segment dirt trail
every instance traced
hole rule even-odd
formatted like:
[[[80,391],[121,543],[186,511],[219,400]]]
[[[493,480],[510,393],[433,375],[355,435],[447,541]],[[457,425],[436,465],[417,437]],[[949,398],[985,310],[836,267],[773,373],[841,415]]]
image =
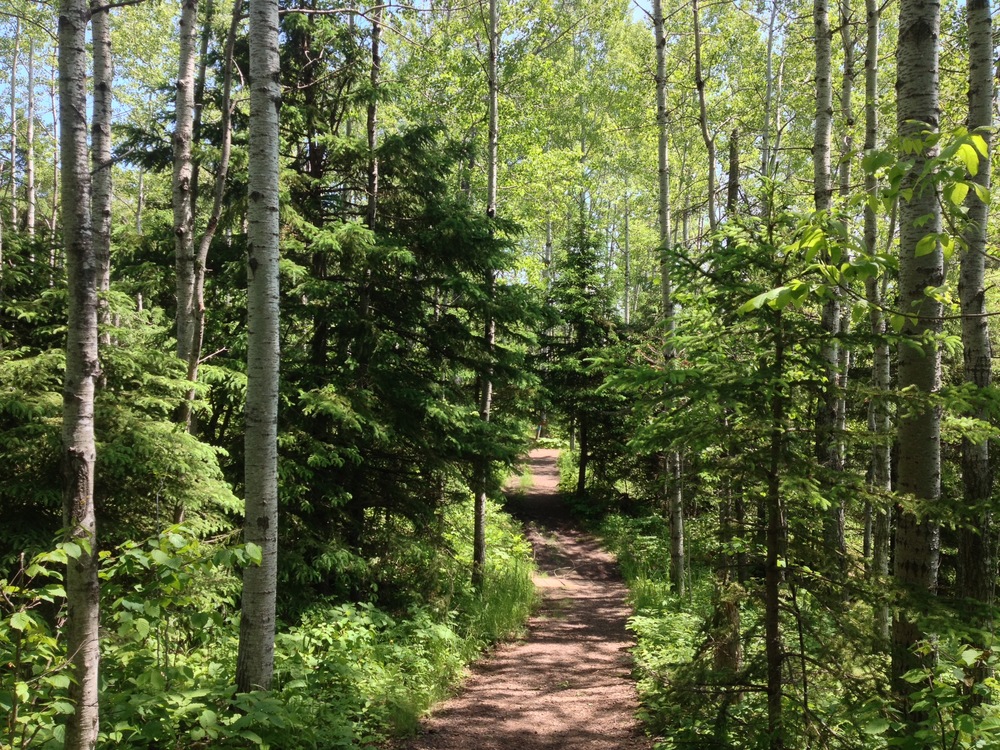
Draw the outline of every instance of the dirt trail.
[[[534,580],[543,596],[542,606],[530,622],[526,641],[501,647],[475,668],[458,696],[438,706],[417,737],[406,745],[407,750],[553,750],[581,748],[585,750],[649,750],[653,743],[644,736],[634,716],[638,707],[628,650],[632,643],[626,632],[625,591],[610,555],[601,550],[593,538],[571,528],[558,493],[557,450],[534,450],[527,463],[534,481],[512,505],[517,515],[525,521],[540,573]]]

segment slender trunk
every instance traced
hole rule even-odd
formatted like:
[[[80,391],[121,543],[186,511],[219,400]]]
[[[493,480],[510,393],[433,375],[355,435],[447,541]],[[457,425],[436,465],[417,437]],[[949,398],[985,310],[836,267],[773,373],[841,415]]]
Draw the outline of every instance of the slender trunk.
[[[110,288],[110,267],[112,200],[112,171],[111,126],[113,99],[113,83],[112,56],[109,9],[95,10],[104,0],[91,0],[91,11],[93,50],[93,119],[91,124],[92,166],[92,225],[94,252],[98,262],[97,279],[99,298],[98,318],[101,325],[109,325],[108,301],[106,295]],[[101,335],[101,345],[110,345],[110,332]]]
[[[28,44],[27,99],[26,136],[26,153],[25,176],[27,197],[26,216],[26,229],[29,237],[35,238],[37,220],[36,217],[37,197],[35,167],[35,141],[34,124],[35,116],[34,75],[34,42],[29,37]]]
[[[942,327],[942,304],[925,290],[940,287],[944,280],[943,254],[939,243],[930,252],[917,255],[917,245],[927,234],[940,232],[941,217],[936,185],[918,181],[928,160],[937,154],[933,146],[926,144],[915,153],[906,155],[912,165],[902,177],[899,209],[900,229],[899,307],[908,315],[900,333],[908,340],[898,348],[898,384],[901,391],[911,394],[899,420],[899,492],[914,498],[928,511],[932,511],[940,496],[941,451],[940,446],[940,407],[926,401],[941,389],[941,360],[937,337]],[[899,39],[897,51],[897,131],[900,138],[922,138],[925,131],[937,133],[939,121],[938,39],[941,9],[936,0],[902,0],[899,15]],[[940,542],[939,529],[933,518],[915,514],[911,507],[903,510],[898,520],[893,571],[900,588],[917,596],[936,592]],[[922,662],[913,649],[926,637],[903,602],[894,619],[892,631],[892,675],[902,716],[915,719],[907,697],[912,687],[900,678]]]
[[[86,34],[89,11],[86,0],[62,0],[59,9],[59,106],[61,159],[64,167],[61,180],[63,243],[66,256],[68,287],[68,319],[62,431],[64,484],[63,510],[66,541],[75,543],[80,555],[70,555],[65,583],[67,600],[66,647],[75,677],[69,685],[69,698],[76,710],[67,718],[65,746],[68,750],[90,750],[96,746],[99,725],[98,704],[99,644],[99,592],[96,523],[93,492],[96,455],[94,428],[94,395],[99,374],[97,316],[97,265],[91,237],[91,182],[87,138],[87,61]]]
[[[672,282],[670,270],[670,193],[669,122],[666,104],[666,39],[662,0],[654,0],[654,29],[657,60],[656,86],[658,149],[658,203],[660,263],[661,311],[667,341],[664,353],[668,367],[673,366],[674,352],[673,335],[676,324]],[[670,523],[671,579],[675,595],[685,595],[685,563],[683,498],[681,478],[681,455],[673,450],[663,459],[666,478],[667,510]],[[709,211],[714,214],[714,178],[710,177]],[[696,75],[700,81],[700,67],[696,67]],[[695,5],[696,23],[697,28],[697,6]]]
[[[694,28],[694,40],[695,82],[698,94],[699,104],[699,122],[708,157],[708,200],[707,205],[709,226],[713,236],[716,230],[718,219],[716,209],[716,154],[715,139],[709,130],[704,76],[702,62],[702,54],[699,0],[692,0],[692,8]]]
[[[993,606],[995,554],[990,503],[993,485],[988,439],[976,444],[967,439],[963,441],[962,470],[967,517],[959,532],[958,594],[967,600],[975,614],[969,619],[977,626],[991,629],[990,614]],[[965,381],[983,389],[990,387],[992,378],[989,320],[985,300],[985,263],[987,251],[987,230],[989,206],[972,190],[967,197],[968,224],[963,235],[967,246],[961,260],[959,294],[962,313],[962,330]],[[986,138],[987,152],[981,159],[978,173],[970,178],[988,191],[991,182],[992,110],[993,105],[992,30],[989,0],[968,0],[966,8],[970,48],[968,129]],[[980,682],[989,673],[982,667],[975,676]],[[984,409],[975,416],[987,421],[990,417]]]
[[[196,61],[196,72],[194,76],[192,136],[192,144],[201,142],[202,132],[202,118],[205,100],[205,91],[208,62],[208,51],[212,28],[215,8],[215,0],[207,0],[204,7],[204,15]],[[192,152],[192,174],[189,195],[191,203],[191,216],[196,217],[199,195],[200,167],[200,161]],[[197,296],[196,290],[193,296]]]
[[[770,140],[770,129],[771,125],[774,87],[773,82],[773,54],[775,35],[775,29],[779,0],[770,0],[770,16],[767,33],[767,47],[765,67],[765,92],[763,118],[761,157],[761,173],[764,178],[769,178],[773,171],[773,159]]]
[[[813,147],[814,189],[814,207],[817,212],[829,212],[832,207],[833,188],[831,170],[833,108],[831,62],[832,32],[830,27],[828,0],[814,0],[813,9],[815,53],[815,121]],[[838,437],[836,433],[837,407],[840,398],[839,381],[839,340],[841,316],[840,293],[838,288],[823,306],[821,323],[824,333],[823,355],[826,385],[817,411],[816,426],[816,454],[819,461],[832,471],[842,470]],[[825,547],[828,553],[838,557],[838,567],[843,567],[845,548],[843,503],[835,500],[828,517],[824,521]],[[835,481],[831,478],[826,484],[829,489]],[[832,263],[832,257],[828,254],[825,260]]]
[[[187,364],[187,378],[192,383],[197,382],[205,331],[205,282],[208,254],[218,227],[224,205],[225,191],[231,153],[232,131],[231,125],[232,103],[233,54],[242,14],[243,0],[235,0],[223,56],[223,93],[220,128],[222,135],[219,160],[213,184],[213,205],[204,233],[200,239],[194,265],[193,294],[194,327],[192,333],[192,344]],[[187,426],[189,431],[193,428],[191,406],[196,394],[191,389],[182,405],[179,421]]]
[[[631,267],[630,234],[630,204],[627,190],[625,194],[624,211],[623,247],[624,265],[624,287],[623,310],[623,320],[625,325],[628,326],[631,318],[630,307]]]
[[[246,508],[244,540],[261,547],[261,565],[251,565],[244,569],[241,624],[237,662],[236,684],[239,692],[269,688],[273,672],[277,570],[278,493],[277,480],[277,433],[280,348],[279,343],[279,115],[281,97],[279,53],[278,0],[251,0],[249,27],[250,55],[250,88],[248,203],[248,330],[245,461]]]
[[[587,472],[589,460],[589,445],[588,420],[581,416],[579,423],[579,452],[578,473],[576,491],[576,496],[581,498],[585,496],[586,492],[586,488]]]
[[[870,405],[869,424],[873,437],[871,459],[871,487],[873,495],[881,500],[872,508],[872,544],[871,577],[878,591],[883,591],[889,575],[890,522],[888,500],[892,488],[890,468],[891,452],[891,418],[888,402],[890,384],[890,351],[886,338],[886,321],[882,310],[885,280],[873,277],[866,281],[866,295],[874,344],[872,381],[873,395]],[[866,20],[867,38],[865,58],[865,154],[872,153],[877,146],[878,120],[878,64],[880,33],[880,10],[878,0],[866,0]],[[866,203],[864,211],[864,243],[867,256],[874,257],[878,250],[878,226],[876,213],[871,203]],[[885,649],[889,641],[891,623],[888,603],[883,595],[875,605],[875,632],[881,649]],[[865,191],[871,200],[878,196],[878,182],[873,170],[865,173]]]
[[[9,158],[11,177],[11,227],[16,231],[18,227],[18,219],[17,162],[17,68],[19,60],[21,23],[20,17],[16,15],[11,62],[11,73],[10,100],[9,104],[10,112],[10,131]]]
[[[182,0],[180,22],[180,50],[175,102],[175,125],[173,137],[173,169],[172,186],[173,228],[175,243],[176,288],[177,306],[176,315],[177,355],[186,362],[190,359],[194,322],[194,218],[191,194],[193,179],[193,162],[192,153],[194,105],[194,74],[197,32],[198,0]]]
[[[491,220],[496,217],[497,205],[499,119],[499,87],[498,72],[499,32],[498,0],[489,0],[489,57],[487,66],[488,100],[487,217]],[[490,463],[485,455],[478,460],[475,494],[474,555],[472,577],[474,586],[479,590],[484,582],[486,558],[485,529],[485,513]],[[479,408],[480,419],[485,423],[490,422],[493,393],[493,373],[492,362],[495,344],[496,327],[492,308],[494,292],[495,274],[492,268],[487,271],[486,280],[487,305],[484,336],[484,345],[486,361],[482,375]]]
[[[769,750],[783,750],[785,746],[785,733],[783,715],[783,666],[784,656],[780,624],[784,525],[783,520],[780,485],[784,442],[784,393],[781,387],[784,364],[784,338],[782,313],[778,311],[774,327],[775,347],[774,376],[772,380],[770,458],[766,500],[765,621],[765,652],[767,667],[767,708],[769,743]]]
[[[58,216],[61,205],[60,176],[60,158],[61,148],[53,148],[52,165],[53,169],[51,210],[49,220],[50,244],[51,249],[50,258],[50,286],[54,284],[55,270],[57,266],[56,249],[59,243],[59,227]],[[55,118],[53,140],[61,144],[61,124],[55,114],[58,110],[57,60],[54,60],[50,72],[49,96],[50,102],[50,110]]]
[[[372,13],[370,82],[372,91],[367,110],[367,134],[369,154],[366,217],[367,226],[374,230],[377,217],[379,166],[376,150],[377,142],[378,107],[376,93],[380,84],[381,60],[381,48],[382,6],[376,6]]]
[[[138,174],[137,194],[135,216],[135,227],[136,231],[139,235],[143,235],[143,213],[145,201],[144,176],[144,171],[140,166]]]

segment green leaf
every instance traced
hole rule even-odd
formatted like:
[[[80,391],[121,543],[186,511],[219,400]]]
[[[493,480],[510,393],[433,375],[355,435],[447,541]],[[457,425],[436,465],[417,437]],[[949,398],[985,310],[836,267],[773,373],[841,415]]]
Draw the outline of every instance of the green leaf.
[[[868,172],[874,172],[890,165],[895,160],[895,156],[891,152],[883,151],[871,150],[863,156],[862,165],[863,169]]]
[[[979,170],[979,163],[980,159],[979,152],[976,147],[970,143],[964,143],[959,146],[956,154],[957,158],[965,165],[966,169],[971,176],[976,176]]]
[[[942,242],[941,242],[943,257],[946,262],[950,261],[956,246],[955,238],[949,235],[942,236]]]
[[[74,706],[70,703],[66,701],[53,701],[53,707],[58,714],[70,715],[74,713]]]
[[[885,718],[879,717],[868,722],[865,726],[863,730],[866,734],[875,735],[881,734],[885,732],[890,728],[890,724]]]
[[[964,203],[969,191],[969,184],[965,182],[958,182],[950,184],[945,187],[944,192],[946,198],[953,206],[960,206]]]
[[[973,188],[977,196],[982,203],[989,205],[991,200],[991,193],[990,189],[977,183],[972,183]]]
[[[921,238],[918,242],[915,249],[914,257],[921,257],[932,253],[937,249],[939,237],[936,233],[930,233]]]
[[[245,546],[247,555],[252,563],[258,565],[262,562],[262,550],[260,546],[249,541]]]
[[[34,624],[32,619],[26,612],[16,612],[11,617],[9,622],[12,629],[19,631],[23,631],[28,629]]]
[[[906,322],[906,317],[903,315],[894,313],[889,315],[889,324],[893,331],[897,334],[901,332]]]
[[[82,549],[80,545],[73,542],[66,542],[61,545],[62,549],[69,558],[75,559],[79,559],[82,553]]]

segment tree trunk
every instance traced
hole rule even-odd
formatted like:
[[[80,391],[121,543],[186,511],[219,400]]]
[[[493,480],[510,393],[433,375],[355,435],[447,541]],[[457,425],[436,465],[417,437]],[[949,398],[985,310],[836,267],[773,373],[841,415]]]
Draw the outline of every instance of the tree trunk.
[[[244,540],[261,547],[262,563],[244,569],[241,624],[235,684],[240,692],[269,688],[273,672],[277,559],[277,434],[279,370],[279,114],[281,96],[279,55],[278,0],[252,0],[249,23],[250,61],[249,171],[248,178],[248,330],[245,462],[246,507]]]
[[[193,161],[194,75],[197,33],[198,0],[182,0],[180,20],[180,50],[175,102],[175,127],[173,137],[173,169],[172,186],[173,230],[175,238],[177,356],[187,363],[190,357],[194,325],[194,219],[191,193],[193,182]]]
[[[927,234],[940,232],[941,216],[936,186],[918,181],[927,161],[937,152],[927,144],[911,156],[912,164],[901,180],[900,217],[900,256],[899,307],[908,316],[900,333],[909,340],[899,348],[898,380],[900,389],[911,394],[899,421],[899,492],[916,499],[923,513],[918,515],[906,507],[899,516],[895,548],[894,573],[901,588],[918,596],[936,592],[939,557],[939,527],[928,513],[932,513],[940,495],[941,463],[940,436],[940,408],[923,400],[941,390],[941,354],[935,337],[941,330],[941,304],[925,292],[928,287],[937,288],[944,282],[943,254],[939,243],[928,253],[917,256],[917,245]],[[897,57],[897,129],[900,137],[921,138],[925,131],[936,134],[939,122],[938,40],[941,6],[934,0],[901,0]],[[892,624],[892,675],[902,716],[912,718],[908,697],[911,687],[900,677],[921,663],[913,648],[926,636],[909,616],[905,599]]]
[[[487,215],[490,220],[496,218],[498,175],[499,101],[498,97],[499,87],[498,73],[499,33],[498,0],[489,0],[488,55],[487,71],[488,97]],[[484,581],[486,558],[485,528],[486,508],[490,462],[486,455],[479,458],[476,470],[474,538],[472,580],[475,587],[480,590]],[[484,346],[487,361],[480,379],[481,385],[479,408],[480,419],[486,424],[490,422],[493,393],[493,374],[492,361],[496,336],[495,319],[492,309],[495,279],[494,271],[490,268],[486,275],[487,308],[485,317]]]
[[[815,50],[815,122],[813,147],[814,189],[814,206],[817,213],[828,213],[832,207],[833,185],[831,171],[833,104],[831,64],[832,31],[830,27],[828,0],[814,0],[813,11]],[[841,317],[840,292],[837,288],[823,307],[821,322],[824,333],[823,353],[826,386],[820,398],[816,421],[816,458],[832,472],[842,470],[836,424],[840,396],[839,383],[839,340]],[[846,545],[844,534],[844,508],[841,501],[835,501],[824,521],[824,542],[827,553],[836,556],[838,570],[843,568]],[[834,486],[834,479],[825,483],[828,490]],[[832,262],[832,258],[827,254],[826,262]]]
[[[670,192],[669,123],[666,102],[666,39],[662,0],[654,0],[654,29],[657,60],[656,86],[658,149],[658,204],[660,260],[661,311],[667,342],[664,353],[667,367],[672,367],[675,353],[672,339],[676,325],[670,265]],[[683,497],[681,478],[681,455],[676,451],[669,451],[664,460],[667,509],[670,524],[671,582],[676,596],[685,595],[685,563]],[[709,212],[714,215],[714,177],[709,177]],[[700,83],[700,56],[695,75]],[[714,163],[714,142],[710,151],[710,163]],[[697,7],[695,3],[695,23],[697,28]],[[703,82],[698,91],[703,95]],[[700,48],[696,47],[696,55],[700,55]],[[702,97],[702,111],[704,116],[704,101]]]
[[[205,323],[205,305],[204,292],[208,253],[217,230],[224,205],[226,183],[231,153],[232,133],[231,123],[232,113],[232,88],[233,56],[237,32],[241,21],[243,4],[242,0],[235,0],[223,56],[223,97],[221,105],[221,119],[219,127],[222,135],[219,159],[213,185],[213,205],[204,233],[200,239],[194,263],[193,294],[194,327],[192,333],[192,343],[187,363],[187,379],[192,383],[197,382],[203,346]],[[192,388],[188,393],[181,409],[179,421],[185,425],[190,432],[193,428],[191,406],[196,394]]]
[[[773,172],[774,159],[771,152],[770,133],[774,85],[773,84],[773,54],[775,34],[775,29],[778,7],[778,0],[770,0],[770,16],[767,33],[767,46],[765,68],[765,91],[762,134],[761,161],[761,173],[764,178],[769,178]]]
[[[716,208],[716,155],[715,138],[709,131],[702,56],[700,17],[700,12],[697,0],[692,0],[694,40],[695,83],[697,88],[699,103],[699,122],[708,157],[708,193],[707,206],[709,225],[712,235],[716,231],[718,219]]]
[[[13,43],[13,48],[11,53],[10,98],[9,106],[10,110],[10,132],[9,155],[11,178],[11,227],[16,232],[18,228],[18,218],[17,161],[17,68],[19,60],[21,21],[20,16],[15,16],[15,25]]]
[[[371,60],[370,81],[372,93],[367,109],[367,134],[369,154],[366,214],[366,221],[368,228],[374,230],[377,217],[379,166],[376,150],[377,142],[378,107],[376,93],[380,84],[381,58],[380,39],[381,35],[382,5],[373,9],[371,37]]]
[[[111,223],[112,215],[112,169],[111,128],[113,97],[113,82],[110,22],[110,8],[97,9],[105,0],[91,0],[91,13],[93,48],[93,119],[91,124],[92,168],[92,225],[94,252],[97,259],[98,310],[99,324],[108,325],[110,320],[106,295],[110,288]],[[106,331],[101,337],[101,345],[110,345],[110,334]]]
[[[873,437],[871,458],[870,487],[876,498],[882,498],[872,508],[872,556],[870,574],[877,591],[882,591],[889,576],[889,561],[890,523],[888,501],[891,485],[890,461],[891,448],[890,441],[891,419],[888,403],[890,384],[890,352],[888,343],[885,339],[886,323],[882,309],[886,277],[866,279],[866,298],[869,304],[869,315],[874,343],[872,384],[873,394],[870,404],[869,424]],[[878,0],[866,0],[866,20],[867,38],[865,58],[865,131],[864,150],[866,154],[873,152],[877,145],[878,121],[878,63],[880,32],[880,10]],[[888,603],[883,595],[875,604],[875,633],[881,650],[888,645],[890,632],[890,616]],[[864,241],[867,257],[874,257],[878,251],[877,218],[873,206],[867,202],[864,209]],[[865,173],[865,192],[872,200],[878,196],[878,182],[873,171]]]
[[[35,118],[34,74],[34,42],[29,37],[28,44],[27,100],[26,135],[26,156],[25,171],[26,193],[26,230],[29,237],[35,238],[37,220],[36,216],[37,198],[34,151],[35,147],[34,122]]]
[[[782,313],[778,311],[774,327],[775,343],[774,375],[772,379],[770,458],[766,498],[765,621],[765,652],[767,667],[767,706],[769,750],[783,750],[785,746],[785,733],[783,717],[783,669],[784,655],[780,624],[784,526],[780,486],[784,447],[784,393],[780,385],[783,377],[784,357],[784,337]]]
[[[994,544],[990,506],[993,484],[988,440],[975,444],[965,439],[962,448],[962,473],[966,506],[968,515],[959,530],[958,595],[966,599],[974,612],[970,618],[970,624],[987,627],[994,598]],[[984,282],[987,241],[988,207],[973,189],[967,197],[968,221],[964,234],[967,247],[961,258],[959,293],[962,315],[962,330],[965,381],[979,388],[989,388],[992,378],[989,320],[985,300]],[[968,0],[966,8],[970,50],[968,128],[986,139],[988,153],[981,158],[978,173],[970,178],[977,184],[989,190],[991,175],[990,155],[992,136],[993,79],[992,60],[992,25],[988,0]],[[983,409],[975,416],[988,421],[988,414]],[[984,670],[979,670],[978,681],[987,676]]]
[[[631,302],[630,295],[630,288],[632,280],[630,237],[630,204],[628,192],[626,190],[624,202],[624,227],[623,244],[624,276],[623,317],[623,321],[626,326],[630,325],[631,317],[630,306]]]
[[[87,138],[87,59],[86,34],[89,11],[86,0],[62,0],[59,7],[59,43],[58,47],[60,148],[63,171],[61,176],[63,244],[66,256],[68,287],[68,321],[62,428],[64,485],[63,510],[66,541],[75,544],[80,553],[69,558],[65,583],[67,601],[66,648],[74,672],[68,695],[76,710],[67,719],[65,746],[68,750],[90,750],[96,746],[99,725],[98,704],[99,644],[99,589],[96,526],[93,489],[96,455],[94,428],[94,394],[99,373],[97,318],[97,263],[92,242],[91,212],[91,182]]]

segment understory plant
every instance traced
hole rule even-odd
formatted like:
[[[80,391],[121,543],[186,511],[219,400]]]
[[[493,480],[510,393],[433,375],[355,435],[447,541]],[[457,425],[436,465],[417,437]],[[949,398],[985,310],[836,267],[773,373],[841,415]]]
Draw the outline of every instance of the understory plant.
[[[142,543],[129,542],[103,555],[102,744],[121,748],[281,748],[290,750],[371,747],[388,736],[410,732],[429,705],[446,694],[467,663],[491,643],[514,634],[523,626],[534,600],[529,549],[513,521],[492,503],[489,510],[491,557],[484,587],[477,593],[467,581],[471,557],[471,503],[461,503],[442,510],[446,544],[436,562],[437,588],[452,591],[451,598],[391,610],[375,601],[318,601],[291,623],[279,623],[274,684],[270,691],[236,695],[233,680],[239,624],[239,568],[257,563],[261,551],[225,536],[206,540],[183,525],[173,526]],[[7,580],[0,581],[0,710],[7,718],[0,728],[0,746],[14,748],[62,748],[64,719],[74,709],[66,698],[70,680],[61,629],[64,619],[63,566],[80,550],[65,542],[25,563]]]

